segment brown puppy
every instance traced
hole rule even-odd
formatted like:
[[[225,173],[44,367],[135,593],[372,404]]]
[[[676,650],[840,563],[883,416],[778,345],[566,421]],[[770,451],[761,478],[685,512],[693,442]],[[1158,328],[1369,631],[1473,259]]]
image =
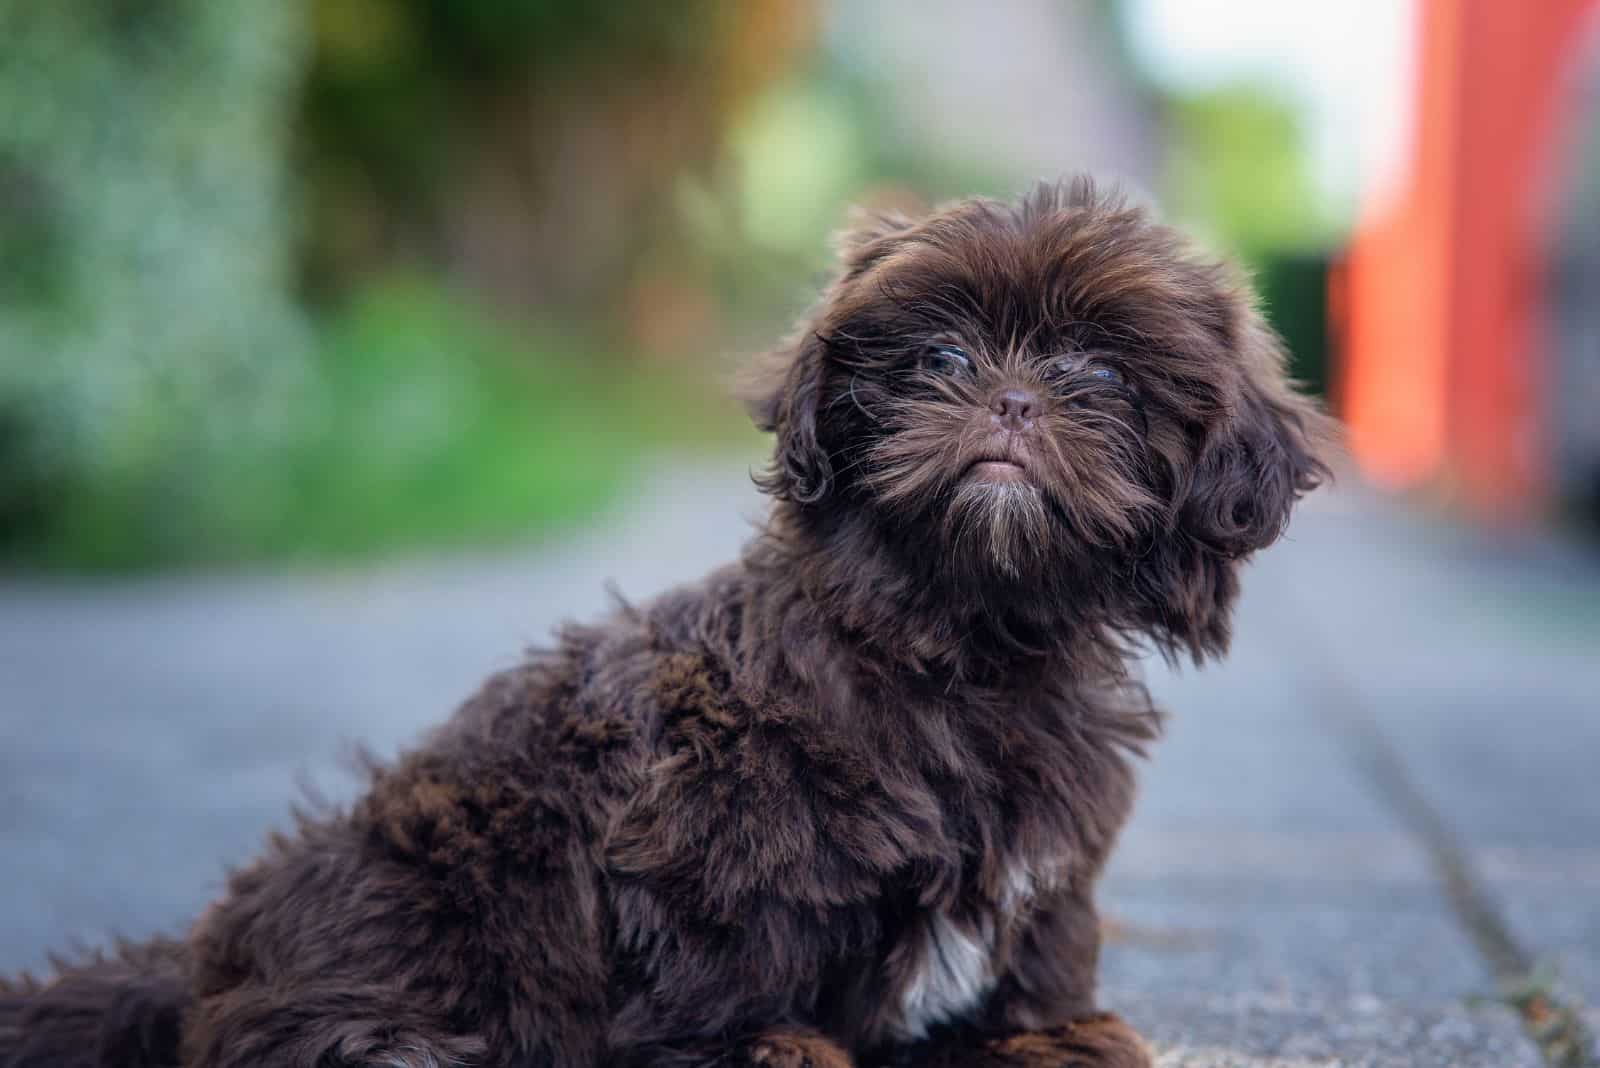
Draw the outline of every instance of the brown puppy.
[[[1240,560],[1277,538],[1297,497],[1318,483],[1324,419],[1285,383],[1280,347],[1231,273],[1190,253],[1176,235],[1080,183],[1040,188],[1016,205],[966,200],[919,220],[880,217],[844,238],[840,273],[815,312],[755,377],[756,418],[776,435],[770,522],[733,565],[599,625],[565,629],[557,647],[494,679],[416,752],[374,772],[370,790],[351,810],[307,819],[240,873],[182,943],[146,945],[0,996],[0,1060],[9,1065],[321,1066],[868,1065],[1138,1066],[1148,1062],[1137,1035],[1093,1002],[1098,938],[1092,888],[1134,797],[1130,757],[1158,733],[1158,717],[1125,665],[1137,641],[1199,661],[1225,652]]]

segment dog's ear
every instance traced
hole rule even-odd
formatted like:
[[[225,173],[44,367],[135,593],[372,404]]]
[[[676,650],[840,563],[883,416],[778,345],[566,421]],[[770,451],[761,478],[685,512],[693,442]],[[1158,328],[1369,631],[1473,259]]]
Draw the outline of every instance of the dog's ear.
[[[1285,374],[1285,355],[1280,341],[1251,308],[1236,333],[1244,374],[1238,400],[1226,419],[1203,447],[1179,515],[1181,529],[1224,557],[1239,558],[1274,542],[1287,525],[1292,507],[1301,496],[1317,487],[1329,473],[1324,458],[1332,437],[1327,418],[1313,401],[1293,390]]]
[[[1237,566],[1250,554],[1271,544],[1283,533],[1296,500],[1319,485],[1330,474],[1324,458],[1334,439],[1331,422],[1312,400],[1295,392],[1286,376],[1283,346],[1241,290],[1224,296],[1230,305],[1224,341],[1241,373],[1232,400],[1219,420],[1197,439],[1194,460],[1175,481],[1170,526],[1134,571],[1145,627],[1168,655],[1186,650],[1196,662],[1225,653],[1230,639],[1232,608],[1238,592]]]
[[[813,504],[825,497],[833,480],[830,457],[818,438],[818,422],[825,376],[826,344],[809,324],[756,364],[741,388],[758,430],[774,433],[776,440],[771,467],[754,478],[759,489],[777,498],[800,504]]]
[[[828,354],[824,323],[830,311],[844,304],[854,282],[898,248],[914,230],[916,221],[896,211],[858,211],[836,238],[838,265],[836,275],[814,311],[783,344],[757,361],[741,381],[739,389],[758,428],[777,436],[772,465],[755,479],[759,488],[779,499],[810,505],[824,499],[832,486],[833,470],[827,449],[819,439],[818,426],[826,386]]]

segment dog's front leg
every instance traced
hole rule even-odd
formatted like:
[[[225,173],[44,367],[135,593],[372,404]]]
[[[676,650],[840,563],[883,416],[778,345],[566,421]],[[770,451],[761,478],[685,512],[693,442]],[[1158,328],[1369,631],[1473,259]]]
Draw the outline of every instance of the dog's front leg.
[[[825,1035],[803,1027],[775,1026],[740,1038],[656,1043],[621,1052],[616,1062],[629,1068],[855,1068],[849,1052]]]
[[[935,1040],[911,1068],[1150,1068],[1150,1052],[1138,1034],[1115,1014],[1095,1011],[1094,992],[1101,931],[1089,886],[1062,888],[1037,905],[1020,933],[1006,970],[976,1025]]]
[[[1096,1068],[1150,1068],[1150,1052],[1135,1031],[1112,1013],[1095,1013],[1055,1027],[952,1042],[937,1049],[930,1061],[923,1061],[919,1068]]]
[[[830,1039],[813,1031],[798,1029],[773,1029],[760,1034],[747,1044],[744,1051],[750,1062],[770,1068],[853,1068],[853,1062],[848,1052]]]

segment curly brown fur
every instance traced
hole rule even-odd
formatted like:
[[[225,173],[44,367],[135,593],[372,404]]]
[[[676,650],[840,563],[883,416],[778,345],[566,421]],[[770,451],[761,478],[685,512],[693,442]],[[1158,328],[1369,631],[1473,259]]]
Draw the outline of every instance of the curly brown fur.
[[[0,979],[0,1065],[49,1065],[53,1068],[94,1068],[99,1065],[173,1064],[183,1012],[189,1001],[186,948],[179,942],[159,939],[141,945],[123,944],[110,954],[96,953],[81,961],[56,960],[59,977],[47,985],[25,978],[11,983]]]
[[[1284,381],[1280,347],[1231,273],[1190,253],[1177,235],[1083,184],[1042,187],[1016,205],[969,199],[921,219],[875,218],[844,238],[839,274],[812,315],[752,378],[757,422],[776,435],[770,521],[736,563],[596,626],[566,628],[556,647],[493,679],[418,750],[373,772],[370,790],[352,809],[307,817],[232,879],[181,945],[66,969],[48,986],[0,992],[0,1061],[16,1068],[50,1065],[669,1065],[1144,1065],[1147,1055],[1125,1024],[1095,1012],[1095,882],[1134,798],[1130,758],[1158,733],[1158,717],[1125,665],[1138,642],[1199,661],[1225,652],[1240,561],[1279,536],[1295,499],[1317,483],[1323,418]]]

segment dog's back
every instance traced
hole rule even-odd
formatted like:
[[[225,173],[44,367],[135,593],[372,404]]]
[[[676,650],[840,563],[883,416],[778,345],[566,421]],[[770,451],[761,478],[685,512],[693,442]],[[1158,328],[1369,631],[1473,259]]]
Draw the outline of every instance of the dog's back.
[[[84,962],[62,966],[54,979],[44,983],[25,978],[13,981],[0,979],[0,1068],[152,1068],[179,1064],[180,1021],[190,998],[183,946],[168,939],[123,946],[110,954],[98,954]]]

